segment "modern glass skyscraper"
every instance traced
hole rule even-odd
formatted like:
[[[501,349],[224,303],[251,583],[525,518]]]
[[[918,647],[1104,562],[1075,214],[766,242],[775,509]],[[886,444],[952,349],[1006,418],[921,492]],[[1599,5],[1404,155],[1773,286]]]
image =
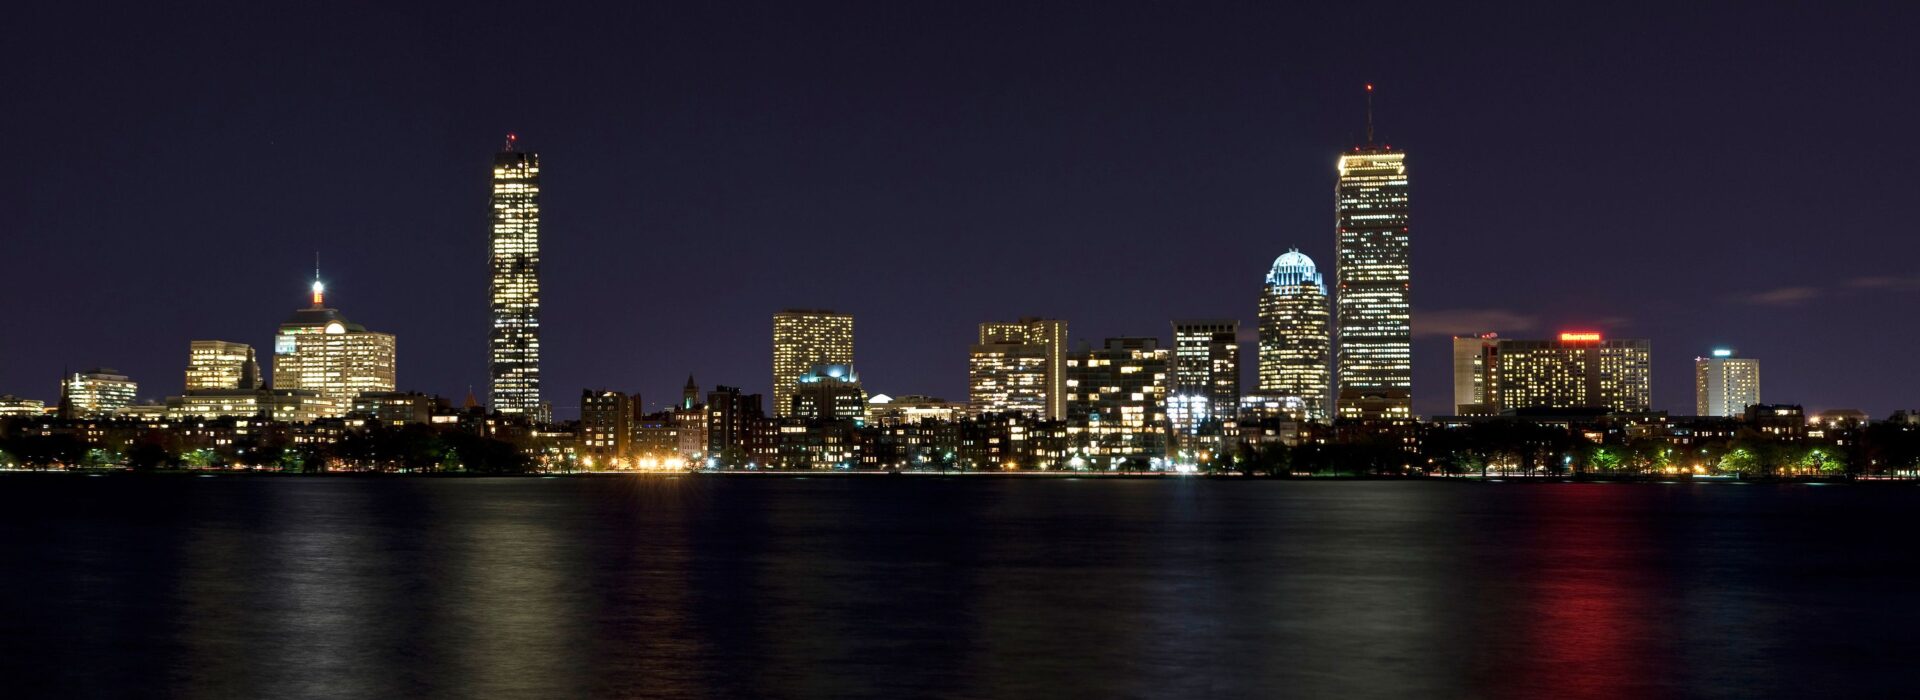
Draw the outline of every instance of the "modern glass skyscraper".
[[[773,388],[776,417],[784,417],[794,414],[791,403],[800,379],[816,365],[854,365],[854,319],[852,315],[825,310],[789,309],[775,314],[773,320]]]
[[[1275,260],[1266,278],[1259,304],[1258,387],[1262,394],[1298,397],[1304,406],[1309,420],[1325,420],[1330,397],[1331,349],[1330,315],[1324,282],[1313,261],[1295,249]]]
[[[1404,153],[1374,143],[1370,105],[1372,88],[1368,85],[1369,117],[1367,143],[1339,157],[1336,193],[1337,238],[1338,412],[1339,418],[1394,419],[1411,417],[1411,364],[1408,177]]]
[[[505,149],[495,155],[492,173],[491,215],[490,300],[492,323],[490,342],[491,404],[497,412],[540,420],[547,417],[541,416],[539,318],[540,173],[537,153],[516,151],[516,136],[508,135]]]

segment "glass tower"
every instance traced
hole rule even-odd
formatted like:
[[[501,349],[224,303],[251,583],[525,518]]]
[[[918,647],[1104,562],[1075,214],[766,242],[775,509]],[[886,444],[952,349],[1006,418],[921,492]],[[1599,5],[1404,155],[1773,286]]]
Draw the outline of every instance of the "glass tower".
[[[1339,157],[1336,193],[1337,244],[1338,414],[1339,418],[1396,419],[1411,418],[1411,350],[1409,275],[1409,197],[1405,154],[1373,143],[1370,105],[1367,143]],[[1369,106],[1372,88],[1368,86]]]
[[[505,150],[495,155],[492,173],[491,210],[490,302],[492,321],[490,343],[491,404],[497,412],[541,420],[540,379],[539,309],[540,305],[539,264],[540,173],[537,154],[515,150],[515,137],[509,134]]]
[[[1327,402],[1331,395],[1330,377],[1331,351],[1330,319],[1325,284],[1313,261],[1295,249],[1277,258],[1266,278],[1259,307],[1258,389],[1263,394],[1297,397],[1302,401],[1307,419],[1318,421],[1327,419]]]

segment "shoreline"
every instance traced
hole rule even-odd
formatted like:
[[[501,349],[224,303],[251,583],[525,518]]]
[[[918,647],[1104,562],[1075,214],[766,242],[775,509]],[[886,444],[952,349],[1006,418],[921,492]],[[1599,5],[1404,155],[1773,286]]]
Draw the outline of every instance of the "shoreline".
[[[161,470],[141,473],[123,469],[31,470],[0,470],[0,478],[73,477],[229,478],[263,478],[472,479],[579,479],[612,478],[668,479],[688,478],[749,479],[851,479],[899,477],[930,478],[1076,480],[1164,480],[1333,482],[1337,481],[1542,484],[1547,483],[1707,484],[1920,485],[1920,477],[1789,476],[1741,477],[1676,474],[1672,475],[1378,475],[1310,474],[1277,475],[1079,472],[1051,471],[1006,472],[1002,471],[796,471],[582,472],[509,474],[491,474],[451,472],[413,473],[363,472],[293,473],[241,470]]]

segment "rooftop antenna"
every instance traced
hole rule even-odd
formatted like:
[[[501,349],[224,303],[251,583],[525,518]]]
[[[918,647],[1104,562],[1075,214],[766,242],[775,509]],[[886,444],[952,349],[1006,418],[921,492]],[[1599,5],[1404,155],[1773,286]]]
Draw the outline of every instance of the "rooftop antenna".
[[[517,134],[510,132],[506,135],[503,147],[503,152],[514,152],[516,147],[517,138]]]
[[[314,280],[311,287],[313,309],[323,308],[324,286],[320,278],[320,268],[319,253],[316,249],[315,256],[315,271]]]
[[[1374,131],[1373,108],[1373,94],[1374,88],[1372,83],[1365,84],[1366,100],[1367,132],[1367,144],[1371,147],[1375,142]]]

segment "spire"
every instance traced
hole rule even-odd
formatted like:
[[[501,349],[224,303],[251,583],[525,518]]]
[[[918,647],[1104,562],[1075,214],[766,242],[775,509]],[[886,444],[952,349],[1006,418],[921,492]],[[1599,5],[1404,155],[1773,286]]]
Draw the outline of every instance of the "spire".
[[[1367,128],[1366,137],[1368,146],[1373,146],[1375,142],[1374,130],[1373,107],[1373,92],[1374,88],[1372,83],[1365,84],[1366,100],[1366,108]]]
[[[319,258],[319,254],[316,250],[315,257],[315,274],[311,289],[312,308],[319,309],[324,307],[324,285],[320,279]]]
[[[509,132],[505,137],[502,153],[511,153],[516,151],[517,139],[517,134]]]

